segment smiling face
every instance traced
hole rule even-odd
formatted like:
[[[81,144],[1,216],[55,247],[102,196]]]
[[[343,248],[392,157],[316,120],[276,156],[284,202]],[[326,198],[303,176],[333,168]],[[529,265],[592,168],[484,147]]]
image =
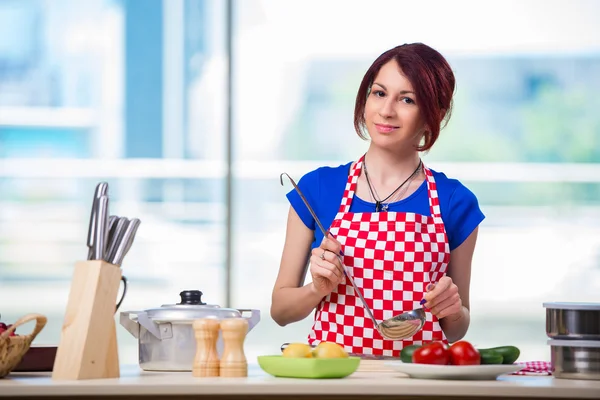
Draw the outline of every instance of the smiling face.
[[[403,73],[395,60],[391,60],[382,66],[375,78],[366,101],[364,116],[365,124],[373,144],[382,147],[397,151],[407,150],[415,151],[426,129],[425,123],[418,106],[418,100],[415,95],[412,85]]]

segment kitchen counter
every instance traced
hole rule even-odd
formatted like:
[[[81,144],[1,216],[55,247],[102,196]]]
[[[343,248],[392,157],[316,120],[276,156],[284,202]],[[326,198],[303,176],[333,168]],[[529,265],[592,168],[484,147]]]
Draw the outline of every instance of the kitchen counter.
[[[142,396],[146,399],[156,398],[181,399],[193,398],[204,399],[225,399],[242,398],[246,400],[265,398],[274,399],[278,398],[295,399],[314,397],[323,398],[356,399],[360,398],[377,399],[385,398],[412,399],[466,398],[473,399],[497,399],[501,398],[520,399],[526,398],[561,399],[600,399],[600,381],[566,380],[543,376],[518,376],[504,375],[493,381],[464,381],[412,379],[398,372],[356,372],[347,378],[326,380],[276,378],[266,374],[256,365],[250,364],[247,378],[194,378],[190,372],[144,372],[137,366],[121,366],[121,378],[77,381],[52,381],[50,373],[13,373],[0,380],[0,397],[17,397],[23,400],[54,396],[62,398],[75,397],[92,397],[96,399],[130,399]]]

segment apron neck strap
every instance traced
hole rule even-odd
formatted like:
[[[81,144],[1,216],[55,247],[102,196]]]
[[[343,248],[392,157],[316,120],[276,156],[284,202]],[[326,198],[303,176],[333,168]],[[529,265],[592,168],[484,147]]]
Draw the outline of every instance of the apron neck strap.
[[[363,154],[351,168],[345,188],[344,193],[339,210],[340,213],[348,213],[355,193],[357,188],[357,183],[361,173],[365,155]],[[432,173],[423,163],[422,167],[426,177],[430,210],[431,215],[437,222],[441,222],[441,213],[440,209],[436,183]]]

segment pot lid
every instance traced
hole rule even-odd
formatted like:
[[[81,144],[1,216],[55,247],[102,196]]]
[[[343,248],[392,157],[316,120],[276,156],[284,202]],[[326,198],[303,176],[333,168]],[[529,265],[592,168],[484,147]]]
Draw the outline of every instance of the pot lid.
[[[202,318],[214,318],[219,319],[235,317],[240,317],[241,313],[237,309],[223,308],[217,305],[212,305],[202,302],[202,292],[198,290],[185,290],[179,293],[181,299],[179,303],[162,305],[162,307],[150,309],[144,311],[151,320],[169,322],[176,321],[190,321]]]
[[[588,340],[560,340],[552,339],[547,341],[547,344],[551,346],[563,347],[582,348],[600,348],[600,341]]]
[[[542,304],[544,308],[555,309],[578,310],[600,310],[600,303],[582,302],[547,302]]]

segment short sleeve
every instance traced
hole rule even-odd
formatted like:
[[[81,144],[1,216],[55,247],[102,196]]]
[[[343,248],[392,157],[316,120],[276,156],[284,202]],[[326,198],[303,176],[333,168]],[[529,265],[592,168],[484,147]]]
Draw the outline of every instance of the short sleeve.
[[[451,197],[449,203],[449,222],[446,226],[450,248],[451,251],[460,246],[466,239],[484,219],[485,217],[479,206],[478,200],[474,193],[463,185],[459,183]]]
[[[318,212],[316,208],[318,203],[319,193],[319,177],[318,170],[314,170],[304,175],[297,183],[298,187],[310,205],[317,214]],[[288,199],[291,205],[305,225],[311,230],[315,230],[316,223],[312,215],[295,188],[294,188],[285,195]]]

